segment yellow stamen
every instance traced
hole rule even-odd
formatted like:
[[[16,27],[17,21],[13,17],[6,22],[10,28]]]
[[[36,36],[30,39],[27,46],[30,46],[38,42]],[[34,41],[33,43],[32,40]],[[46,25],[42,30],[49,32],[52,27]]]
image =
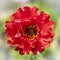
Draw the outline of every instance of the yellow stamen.
[[[31,26],[33,25],[30,26],[25,28],[23,32],[23,35],[28,37],[30,41],[31,39],[31,41],[34,40],[39,34],[40,30],[38,26],[36,25]]]

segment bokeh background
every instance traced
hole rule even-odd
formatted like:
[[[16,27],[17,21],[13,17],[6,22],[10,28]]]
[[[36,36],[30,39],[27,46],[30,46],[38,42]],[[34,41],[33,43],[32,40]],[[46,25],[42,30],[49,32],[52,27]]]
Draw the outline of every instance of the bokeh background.
[[[10,47],[7,43],[7,41],[5,37],[5,21],[9,20],[10,19],[10,15],[16,11],[19,7],[28,6],[26,5],[33,7],[33,6],[37,6],[39,9],[39,11],[43,10],[44,11],[51,15],[51,19],[55,21],[55,28],[54,29],[55,35],[54,39],[49,48],[48,48],[42,53],[39,54],[41,55],[38,54],[38,58],[40,58],[39,56],[42,55],[43,57],[42,56],[43,60],[60,60],[60,0],[0,0],[0,60],[31,60],[30,57],[32,55],[28,55],[20,56],[18,52],[17,52],[13,50],[15,49],[11,48]],[[39,60],[41,59],[37,59]]]

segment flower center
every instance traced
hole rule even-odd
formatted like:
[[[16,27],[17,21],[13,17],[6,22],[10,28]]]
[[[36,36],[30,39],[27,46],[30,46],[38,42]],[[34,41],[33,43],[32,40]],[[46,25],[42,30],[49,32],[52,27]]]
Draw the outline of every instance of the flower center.
[[[39,30],[40,31],[37,25],[32,25],[30,26],[25,28],[23,33],[24,35],[25,36],[26,36],[31,40],[35,39],[39,34]]]

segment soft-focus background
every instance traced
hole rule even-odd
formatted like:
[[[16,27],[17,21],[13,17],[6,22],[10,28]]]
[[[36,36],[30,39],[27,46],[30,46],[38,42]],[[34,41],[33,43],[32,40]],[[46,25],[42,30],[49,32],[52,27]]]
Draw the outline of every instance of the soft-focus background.
[[[53,42],[52,42],[50,47],[44,51],[41,55],[42,55],[44,60],[60,60],[60,0],[0,0],[0,60],[29,60],[30,58],[30,54],[28,57],[27,55],[21,56],[17,53],[19,52],[14,51],[14,49],[9,47],[9,44],[8,46],[7,41],[5,37],[5,28],[4,24],[5,26],[5,21],[10,19],[10,15],[15,12],[18,8],[19,7],[25,6],[28,5],[34,7],[32,6],[37,6],[39,9],[39,11],[43,10],[44,11],[51,15],[51,19],[55,21],[55,30],[54,28],[55,36]]]

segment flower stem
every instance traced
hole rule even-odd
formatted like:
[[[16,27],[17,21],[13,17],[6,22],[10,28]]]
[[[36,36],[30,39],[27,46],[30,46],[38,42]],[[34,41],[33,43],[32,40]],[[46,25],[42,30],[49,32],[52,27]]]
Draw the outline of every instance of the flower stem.
[[[46,60],[40,53],[38,56],[38,54],[34,56],[32,53],[31,56],[29,60]]]

